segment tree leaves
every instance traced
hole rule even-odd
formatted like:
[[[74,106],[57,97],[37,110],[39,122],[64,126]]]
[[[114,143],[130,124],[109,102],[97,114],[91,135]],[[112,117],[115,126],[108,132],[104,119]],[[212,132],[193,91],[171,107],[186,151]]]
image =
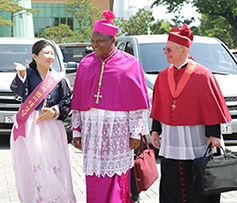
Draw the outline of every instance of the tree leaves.
[[[78,34],[80,35],[79,37],[81,42],[84,42],[84,40],[89,39],[90,39],[93,31],[93,23],[97,20],[101,18],[102,18],[102,12],[99,8],[94,6],[92,2],[92,0],[67,0],[66,3],[64,3],[66,6],[66,11],[73,14],[77,21],[79,26]]]
[[[7,20],[0,17],[0,25],[3,26],[8,25],[12,27],[11,30],[11,34],[13,38],[13,23],[14,25],[13,19],[13,15],[19,15],[21,11],[22,12],[25,12],[26,14],[33,13],[41,11],[40,9],[35,9],[26,8],[19,6],[17,2],[13,2],[10,0],[0,0],[0,13],[4,11],[9,12],[11,15],[11,20]]]
[[[61,24],[58,26],[50,27],[45,29],[44,34],[43,32],[40,36],[45,38],[48,39],[55,41],[56,43],[60,43],[67,42],[76,41],[76,38],[77,34],[71,30],[69,26],[65,24]]]

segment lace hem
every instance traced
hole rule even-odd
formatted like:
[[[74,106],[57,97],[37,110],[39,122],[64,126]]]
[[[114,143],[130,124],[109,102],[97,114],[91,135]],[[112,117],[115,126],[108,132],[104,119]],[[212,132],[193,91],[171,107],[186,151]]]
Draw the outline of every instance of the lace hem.
[[[80,112],[75,110],[73,110],[72,117],[72,128],[75,129],[79,128],[80,126]]]
[[[141,110],[129,112],[108,111],[104,110],[96,109],[91,109],[88,111],[74,113],[73,122],[73,128],[80,126],[83,139],[84,171],[86,175],[91,175],[95,174],[98,176],[102,175],[103,176],[107,175],[111,177],[116,174],[121,175],[121,173],[124,173],[134,165],[134,154],[133,150],[130,150],[130,136],[131,132],[134,135],[145,134],[149,132],[148,127],[148,116],[146,110]]]
[[[132,134],[135,136],[140,136],[140,134],[145,135],[149,134],[148,117],[148,113],[147,109],[143,109],[143,110],[132,111],[128,112],[129,116],[129,122],[130,134]],[[81,124],[81,114],[86,114],[85,112],[81,112],[74,110],[72,116],[72,128],[75,129],[82,129],[80,128]],[[93,111],[95,110],[94,108]]]
[[[145,109],[141,110],[135,111],[130,111],[129,114],[129,121],[130,133],[136,136],[140,136],[140,134],[145,135],[149,134],[148,117],[148,111]]]

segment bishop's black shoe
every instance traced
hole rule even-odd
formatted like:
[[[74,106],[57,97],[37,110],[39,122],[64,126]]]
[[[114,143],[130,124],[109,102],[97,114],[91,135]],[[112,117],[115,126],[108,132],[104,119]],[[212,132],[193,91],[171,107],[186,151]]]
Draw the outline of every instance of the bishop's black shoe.
[[[140,201],[140,199],[139,194],[137,195],[131,195],[131,200],[132,198],[133,203],[139,203]]]

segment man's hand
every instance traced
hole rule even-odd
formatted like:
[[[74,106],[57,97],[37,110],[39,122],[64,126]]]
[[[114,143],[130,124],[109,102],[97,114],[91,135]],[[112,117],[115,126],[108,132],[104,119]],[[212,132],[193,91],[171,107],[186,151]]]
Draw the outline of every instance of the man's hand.
[[[81,137],[75,137],[74,139],[73,137],[73,142],[75,147],[79,149],[82,149],[81,144]]]
[[[44,108],[42,109],[43,113],[37,118],[36,123],[37,124],[41,121],[45,120],[49,118],[53,118],[55,114],[55,110],[51,108]]]
[[[131,149],[136,149],[140,146],[141,140],[136,139],[132,138],[130,138],[130,149],[133,150]]]
[[[160,149],[160,145],[159,134],[155,132],[152,132],[152,134],[151,141],[153,145],[155,148]]]
[[[221,139],[211,136],[210,136],[207,142],[208,147],[211,142],[212,144],[212,148],[215,147],[216,147],[220,148],[221,146]]]

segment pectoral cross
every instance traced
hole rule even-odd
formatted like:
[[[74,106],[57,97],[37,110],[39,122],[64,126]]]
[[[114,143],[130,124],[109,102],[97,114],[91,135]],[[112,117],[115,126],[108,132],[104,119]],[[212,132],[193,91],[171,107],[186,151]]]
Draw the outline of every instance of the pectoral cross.
[[[100,95],[100,91],[98,91],[97,94],[94,95],[95,98],[96,96],[96,104],[99,104],[99,99],[102,98],[102,95]]]
[[[174,99],[173,102],[172,106],[171,106],[173,110],[175,110],[177,106],[176,105],[176,101]]]
[[[96,96],[96,104],[99,104],[99,99],[102,98],[102,95],[100,95],[100,89],[102,84],[102,80],[104,71],[104,67],[107,60],[114,55],[116,51],[115,51],[111,54],[110,55],[106,60],[103,61],[100,57],[99,57],[101,61],[102,65],[101,70],[100,77],[98,85],[98,89],[97,94],[94,95],[95,98]]]

